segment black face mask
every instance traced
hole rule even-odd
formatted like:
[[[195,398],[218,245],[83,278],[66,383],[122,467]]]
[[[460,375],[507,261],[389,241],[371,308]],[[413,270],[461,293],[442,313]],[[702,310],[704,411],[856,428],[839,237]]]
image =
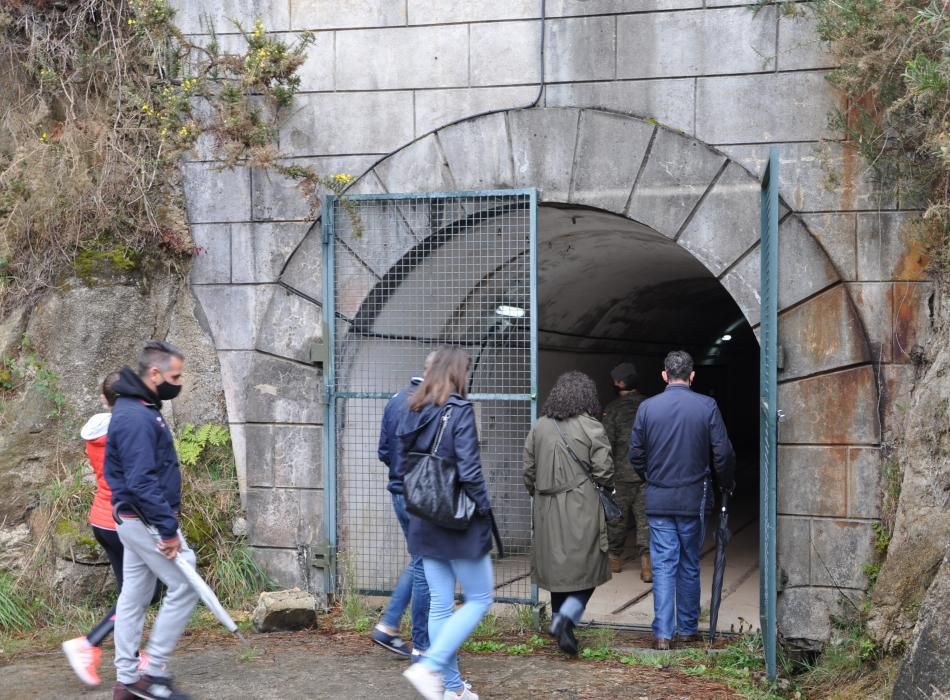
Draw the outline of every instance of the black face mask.
[[[171,400],[177,397],[182,389],[181,385],[172,384],[166,381],[164,381],[156,387],[156,393],[159,399],[163,401]]]

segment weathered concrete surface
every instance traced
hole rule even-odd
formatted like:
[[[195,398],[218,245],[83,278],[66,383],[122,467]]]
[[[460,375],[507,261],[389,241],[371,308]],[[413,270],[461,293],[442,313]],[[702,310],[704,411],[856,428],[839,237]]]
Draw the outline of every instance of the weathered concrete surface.
[[[519,187],[539,187],[542,198],[549,201],[564,201],[568,199],[574,163],[575,147],[580,111],[571,109],[548,109],[544,110],[514,110],[508,116],[514,172],[514,184]]]
[[[779,424],[779,443],[784,444],[857,444],[874,445],[880,441],[879,418],[876,411],[876,386],[873,368],[869,365],[779,384],[779,403],[788,416],[787,420]],[[857,401],[856,396],[866,397]]]
[[[777,613],[782,641],[793,648],[809,650],[820,650],[823,644],[831,638],[832,626],[830,620],[831,615],[839,615],[859,602],[862,595],[862,591],[841,589],[805,587],[797,588],[788,587],[779,594],[777,602]]]

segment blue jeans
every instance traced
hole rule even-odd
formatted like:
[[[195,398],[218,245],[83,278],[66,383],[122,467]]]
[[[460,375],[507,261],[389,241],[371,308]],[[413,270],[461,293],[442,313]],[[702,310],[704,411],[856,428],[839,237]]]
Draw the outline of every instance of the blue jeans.
[[[412,555],[410,563],[401,574],[381,621],[385,625],[397,630],[404,612],[411,602],[412,638],[414,648],[422,651],[429,647],[428,623],[430,596],[421,557]],[[392,494],[393,509],[406,538],[408,538],[409,516],[406,510],[404,496],[400,494]]]
[[[474,560],[446,560],[424,557],[423,562],[431,596],[429,619],[429,630],[431,634],[431,643],[422,661],[427,667],[442,674],[445,688],[457,692],[463,688],[463,682],[459,673],[457,651],[488,611],[493,601],[493,575],[490,555]],[[465,603],[455,610],[455,587],[457,579],[461,586]]]
[[[655,616],[652,627],[655,638],[672,639],[675,632],[681,635],[690,635],[697,631],[700,608],[700,554],[704,535],[702,520],[698,517],[662,516],[648,516],[651,537],[650,546],[653,574],[653,588]]]

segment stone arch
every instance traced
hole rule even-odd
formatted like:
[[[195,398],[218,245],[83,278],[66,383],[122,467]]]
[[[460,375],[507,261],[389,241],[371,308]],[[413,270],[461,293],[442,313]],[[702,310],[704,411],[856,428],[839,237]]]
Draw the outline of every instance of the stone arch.
[[[647,120],[605,110],[564,107],[514,110],[483,115],[435,130],[382,159],[349,188],[348,193],[433,192],[537,187],[540,204],[584,205],[631,219],[676,243],[704,265],[728,291],[754,329],[759,322],[758,181],[743,166],[702,142]],[[784,206],[780,227],[780,338],[785,360],[779,388],[781,405],[790,418],[780,426],[779,561],[782,590],[778,622],[785,638],[827,639],[827,613],[839,606],[840,590],[860,591],[867,585],[861,566],[870,554],[870,523],[848,521],[874,511],[861,488],[879,441],[878,394],[867,337],[846,289],[827,254],[799,217]],[[320,285],[320,232],[316,225],[286,264],[280,281],[288,293],[273,297],[261,332],[261,350],[293,359],[305,359],[309,337],[288,335],[288,317],[316,328],[322,292]],[[371,291],[386,261],[359,261],[359,246],[355,245],[352,304],[352,314]],[[393,242],[391,261],[399,260],[418,241],[400,233]]]

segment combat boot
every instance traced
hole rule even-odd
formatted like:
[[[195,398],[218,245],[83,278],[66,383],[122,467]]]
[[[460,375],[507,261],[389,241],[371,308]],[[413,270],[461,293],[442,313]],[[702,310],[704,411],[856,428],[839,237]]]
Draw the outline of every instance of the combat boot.
[[[653,580],[650,554],[648,551],[641,554],[641,570],[640,577],[642,581],[650,583]]]

